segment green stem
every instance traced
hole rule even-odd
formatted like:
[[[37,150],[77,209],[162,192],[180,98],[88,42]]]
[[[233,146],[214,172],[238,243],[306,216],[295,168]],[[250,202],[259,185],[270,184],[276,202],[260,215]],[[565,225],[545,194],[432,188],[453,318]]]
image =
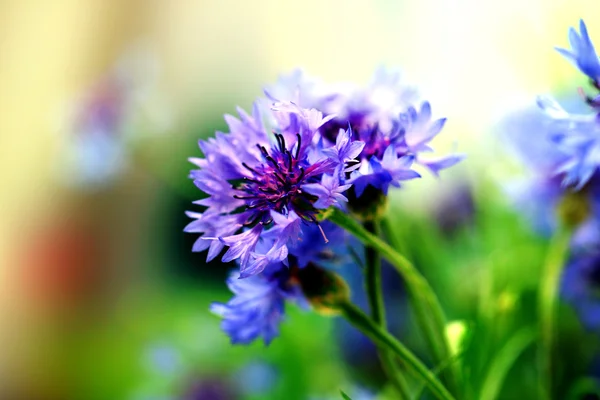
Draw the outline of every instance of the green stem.
[[[381,284],[381,259],[376,249],[371,246],[366,246],[365,251],[365,286],[373,320],[385,329],[386,329],[386,321],[383,294]],[[364,227],[368,232],[374,235],[378,235],[376,222],[365,222]]]
[[[478,399],[483,400],[495,400],[498,396],[502,387],[503,382],[514,363],[527,347],[532,344],[536,336],[535,330],[531,328],[524,328],[511,337],[508,341],[498,352],[495,356],[484,381]]]
[[[372,247],[388,260],[403,278],[409,295],[411,299],[411,303],[417,322],[434,357],[436,364],[442,364],[451,358],[451,353],[445,333],[445,327],[446,323],[444,314],[436,295],[425,279],[407,259],[378,237],[370,233],[351,217],[337,208],[331,208],[327,216],[328,219],[352,234],[364,244]],[[457,393],[458,383],[456,369],[452,366],[444,372],[444,382]]]
[[[562,272],[568,253],[571,236],[571,230],[563,228],[558,230],[553,237],[551,241],[544,269],[542,273],[541,284],[538,301],[541,333],[541,345],[539,357],[542,388],[542,392],[545,398],[551,399],[553,391],[553,353],[555,330],[554,321],[555,323],[556,305]]]
[[[365,270],[365,286],[372,318],[375,323],[385,330],[387,329],[385,310],[381,280],[381,260],[378,251],[371,246],[367,246],[365,250],[365,257],[366,261]],[[395,363],[393,355],[385,348],[378,347],[378,354],[382,364],[383,369],[398,393],[401,399],[410,399],[410,394],[408,390],[407,385]],[[364,226],[366,230],[377,236],[378,227],[376,222],[365,222]]]
[[[435,396],[440,400],[454,400],[454,398],[432,372],[409,350],[391,335],[372,320],[357,307],[347,302],[340,305],[340,309],[345,318],[353,325],[370,338],[378,345],[385,348],[394,354],[425,381],[428,387]]]
[[[414,277],[415,285],[422,285],[423,280],[428,287],[429,287],[433,301],[432,306],[436,305],[440,311],[437,314],[437,320],[431,321],[430,314],[425,306],[413,303],[413,311],[417,324],[423,333],[426,344],[431,351],[437,365],[443,365],[448,364],[448,368],[442,370],[441,376],[445,384],[448,385],[453,393],[457,393],[457,382],[456,378],[458,374],[455,363],[449,362],[452,358],[445,333],[445,329],[446,321],[438,301],[433,291],[421,275],[421,279]],[[382,219],[382,230],[387,240],[396,251],[396,253],[403,251],[402,245],[392,228],[388,218]],[[409,294],[416,303],[419,293],[408,285]],[[411,269],[416,270],[411,264]],[[403,257],[406,262],[411,263]]]

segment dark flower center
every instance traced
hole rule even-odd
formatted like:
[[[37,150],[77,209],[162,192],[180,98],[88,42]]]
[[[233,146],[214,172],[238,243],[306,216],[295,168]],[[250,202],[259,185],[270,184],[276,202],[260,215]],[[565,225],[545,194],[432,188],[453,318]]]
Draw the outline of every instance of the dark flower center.
[[[382,133],[377,124],[372,126],[368,125],[364,113],[354,113],[349,115],[346,119],[335,118],[327,122],[324,126],[320,128],[321,135],[331,143],[335,143],[340,129],[346,130],[350,127],[354,135],[353,140],[360,140],[366,143],[360,155],[358,159],[369,159],[374,156],[381,159],[385,151],[389,145],[394,143],[401,135],[395,135],[389,136]]]
[[[306,159],[301,150],[301,136],[297,135],[298,140],[296,149],[293,153],[287,148],[283,134],[275,134],[278,146],[269,153],[265,147],[257,144],[257,146],[266,162],[253,168],[244,163],[244,167],[252,173],[253,178],[246,178],[238,185],[233,186],[244,194],[235,195],[234,198],[246,200],[246,209],[255,211],[245,225],[254,225],[258,223],[265,225],[271,223],[270,211],[274,210],[285,215],[291,210],[306,220],[314,221],[316,210],[313,206],[316,197],[302,191],[300,186],[312,180],[310,174],[314,170],[316,165],[311,166],[307,165]]]

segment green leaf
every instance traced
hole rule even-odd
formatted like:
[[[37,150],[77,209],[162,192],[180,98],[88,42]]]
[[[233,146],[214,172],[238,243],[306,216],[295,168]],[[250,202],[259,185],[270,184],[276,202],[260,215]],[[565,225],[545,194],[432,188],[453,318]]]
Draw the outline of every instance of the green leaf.
[[[534,328],[523,328],[511,337],[503,347],[498,352],[493,359],[483,384],[479,398],[481,400],[495,400],[499,395],[505,378],[515,362],[527,347],[531,344],[537,336]]]
[[[346,400],[352,400],[344,391],[340,390],[340,393],[343,399]]]
[[[586,395],[591,396],[593,394],[600,396],[600,386],[594,377],[582,377],[575,382],[570,388],[568,392],[567,399],[570,400],[576,400],[585,398]]]

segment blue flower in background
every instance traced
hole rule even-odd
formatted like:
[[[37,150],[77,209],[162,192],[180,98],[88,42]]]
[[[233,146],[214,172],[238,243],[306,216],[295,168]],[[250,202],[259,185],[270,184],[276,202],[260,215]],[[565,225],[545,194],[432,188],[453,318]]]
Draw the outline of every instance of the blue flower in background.
[[[600,61],[588,34],[587,28],[583,20],[580,20],[580,32],[578,33],[574,28],[570,28],[569,33],[569,41],[571,46],[571,50],[567,50],[562,48],[557,48],[558,51],[581,70],[586,75],[595,82],[600,81]]]
[[[556,166],[554,174],[561,177],[564,186],[577,190],[581,190],[598,170],[600,166],[600,121],[599,117],[600,107],[600,95],[592,97],[586,95],[580,87],[579,94],[584,100],[580,102],[592,108],[589,114],[578,114],[567,112],[558,102],[547,96],[539,96],[538,105],[553,121],[547,131],[548,137],[557,149],[565,157]],[[580,20],[580,30],[578,34],[572,27],[569,32],[571,51],[559,48],[558,51],[573,63],[592,80],[592,84],[595,90],[600,90],[600,61],[589,36],[584,22]]]
[[[572,305],[577,312],[584,326],[592,330],[596,330],[600,329],[600,253],[597,252],[590,254],[581,255],[571,260],[565,269],[562,284],[562,294],[564,299]]]
[[[528,218],[535,229],[545,235],[551,235],[558,225],[557,210],[564,197],[575,189],[564,185],[565,175],[557,172],[570,158],[556,143],[557,121],[538,108],[532,107],[509,115],[500,125],[504,142],[509,150],[522,161],[526,168],[526,177],[507,185],[507,192],[514,202],[517,209]],[[600,174],[595,172],[586,182],[583,188],[578,192],[588,204],[590,209],[589,216],[574,232],[573,243],[576,247],[593,246],[600,242]],[[566,104],[578,106],[572,99],[567,99]]]
[[[576,190],[580,190],[598,170],[600,166],[600,122],[595,114],[571,114],[566,111],[554,100],[542,95],[538,100],[538,105],[554,121],[548,132],[548,137],[555,145],[557,149],[564,156],[564,160],[556,166],[554,173],[562,177],[564,187],[572,187]]]
[[[236,382],[239,387],[241,392],[247,395],[260,396],[264,396],[274,387],[278,380],[280,374],[275,365],[260,361],[253,361],[244,366],[235,373],[236,377]]]
[[[274,273],[265,273],[240,280],[237,273],[232,274],[227,281],[229,289],[234,293],[234,297],[227,303],[213,303],[210,310],[223,318],[221,326],[231,339],[232,344],[247,344],[261,337],[267,346],[279,333],[279,325],[283,321],[286,301],[294,301],[303,304],[303,297],[298,286],[294,284],[288,269],[280,268]]]

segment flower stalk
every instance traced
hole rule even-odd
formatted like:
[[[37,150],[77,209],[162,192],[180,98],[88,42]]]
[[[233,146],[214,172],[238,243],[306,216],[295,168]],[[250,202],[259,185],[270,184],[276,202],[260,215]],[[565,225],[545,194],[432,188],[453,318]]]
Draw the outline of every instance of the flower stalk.
[[[427,368],[423,362],[418,359],[415,355],[385,330],[383,329],[358,308],[349,302],[340,304],[340,309],[344,317],[354,326],[380,346],[391,352],[401,360],[419,376],[424,380],[427,386],[438,400],[454,400],[453,396],[437,378],[434,373]]]
[[[387,329],[385,310],[381,280],[381,260],[378,250],[371,246],[366,246],[365,251],[366,260],[365,267],[365,286],[372,318],[374,323],[378,325],[383,329]],[[386,349],[378,346],[377,351],[382,364],[383,369],[393,385],[401,399],[410,399],[410,395],[406,383],[397,367],[392,353]],[[378,234],[378,223],[373,221],[364,222],[365,229],[374,235]]]
[[[571,230],[565,227],[561,227],[554,235],[551,241],[547,258],[542,275],[538,301],[540,322],[541,346],[539,350],[539,361],[541,377],[540,382],[542,386],[541,390],[544,398],[551,399],[553,391],[553,384],[554,357],[553,350],[555,339],[555,325],[556,309],[559,291],[560,281],[565,262],[568,255],[571,236]]]
[[[348,215],[336,208],[330,208],[328,215],[328,220],[347,230],[364,244],[374,248],[394,266],[404,279],[411,300],[411,304],[420,328],[434,357],[437,365],[446,362],[451,356],[449,345],[445,336],[445,316],[437,297],[431,287],[425,279],[407,259],[378,237],[371,233]],[[456,391],[458,387],[457,374],[452,367],[444,372],[444,379],[447,385]]]

